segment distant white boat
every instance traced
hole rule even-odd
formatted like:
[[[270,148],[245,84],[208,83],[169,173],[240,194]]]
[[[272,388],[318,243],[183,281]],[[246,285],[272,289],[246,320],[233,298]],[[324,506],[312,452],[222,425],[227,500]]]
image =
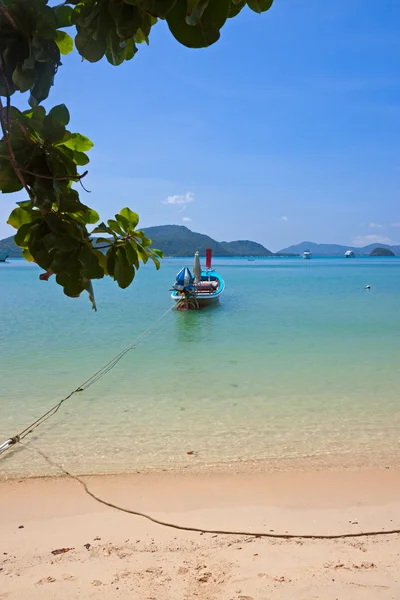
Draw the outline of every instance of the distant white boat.
[[[346,251],[344,256],[346,257],[344,258],[354,258],[355,256],[354,252],[352,250],[348,250],[349,251]]]
[[[310,259],[312,258],[312,254],[310,250],[308,249],[306,249],[303,253],[303,259]]]

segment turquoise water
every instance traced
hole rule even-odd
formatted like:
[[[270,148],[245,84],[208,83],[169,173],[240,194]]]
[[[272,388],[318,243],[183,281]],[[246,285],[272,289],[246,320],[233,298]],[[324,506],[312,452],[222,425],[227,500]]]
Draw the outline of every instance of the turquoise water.
[[[58,414],[27,440],[75,472],[115,472],[254,461],[273,466],[305,461],[327,465],[392,464],[398,460],[400,425],[399,395],[400,385],[400,259],[316,259],[306,261],[297,258],[248,261],[220,259],[214,263],[228,285],[220,305],[197,312],[169,312],[106,377],[65,404]],[[0,266],[0,441],[18,432],[58,400],[77,387],[170,307],[169,289],[179,268],[192,260],[165,259],[159,272],[150,266],[143,267],[133,287],[124,291],[108,280],[96,283],[99,312],[92,312],[87,299],[68,300],[53,282],[39,282],[37,267],[16,260]],[[47,473],[53,469],[31,448],[18,448],[0,462],[2,473]]]

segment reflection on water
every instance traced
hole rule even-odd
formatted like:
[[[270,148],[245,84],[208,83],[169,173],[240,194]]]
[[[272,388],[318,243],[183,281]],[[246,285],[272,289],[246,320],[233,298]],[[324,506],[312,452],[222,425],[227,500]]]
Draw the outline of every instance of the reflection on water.
[[[221,309],[221,304],[217,302],[200,310],[174,311],[174,322],[177,342],[184,342],[193,343],[207,342],[215,337],[218,326],[218,314]]]

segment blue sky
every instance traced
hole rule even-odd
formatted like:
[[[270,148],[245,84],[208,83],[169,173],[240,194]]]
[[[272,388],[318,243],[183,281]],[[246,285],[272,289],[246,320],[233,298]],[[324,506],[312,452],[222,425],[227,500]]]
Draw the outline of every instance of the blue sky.
[[[218,43],[208,49],[190,50],[177,44],[162,21],[153,29],[149,47],[141,45],[135,59],[115,69],[104,60],[96,64],[82,63],[75,53],[64,58],[47,106],[65,102],[71,113],[71,129],[88,135],[94,142],[86,185],[92,192],[81,199],[98,210],[104,220],[126,205],[139,213],[141,226],[179,223],[220,240],[253,239],[274,250],[305,240],[361,245],[373,242],[400,243],[400,37],[400,2],[396,0],[335,0],[275,0],[272,10],[260,16],[245,8],[238,17],[227,22]],[[0,198],[0,238],[13,233],[5,222],[16,195]]]

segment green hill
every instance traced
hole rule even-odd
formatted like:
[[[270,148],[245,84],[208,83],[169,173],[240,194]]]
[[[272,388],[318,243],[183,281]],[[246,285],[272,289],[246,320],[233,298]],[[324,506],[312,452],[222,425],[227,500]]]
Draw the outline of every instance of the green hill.
[[[8,255],[13,258],[18,258],[22,257],[22,249],[15,244],[13,236],[0,240],[0,259],[4,255]]]
[[[273,254],[261,244],[247,240],[241,240],[230,242],[219,242],[206,235],[194,232],[184,226],[174,225],[166,225],[164,226],[157,226],[144,229],[147,235],[153,242],[154,247],[163,251],[166,256],[191,256],[197,251],[204,256],[206,248],[212,248],[214,256],[270,256]],[[9,252],[11,257],[22,257],[21,249],[15,245],[13,236],[0,240],[0,254]]]
[[[372,251],[369,256],[381,256],[385,257],[390,256],[395,256],[394,252],[389,249],[389,248],[378,247],[373,250]]]
[[[143,229],[147,235],[153,242],[154,247],[162,250],[166,256],[192,256],[194,252],[199,251],[200,255],[204,255],[206,248],[212,248],[214,256],[270,256],[273,254],[262,245],[248,240],[241,240],[230,242],[219,242],[206,235],[194,232],[184,226],[176,225],[163,225]]]

